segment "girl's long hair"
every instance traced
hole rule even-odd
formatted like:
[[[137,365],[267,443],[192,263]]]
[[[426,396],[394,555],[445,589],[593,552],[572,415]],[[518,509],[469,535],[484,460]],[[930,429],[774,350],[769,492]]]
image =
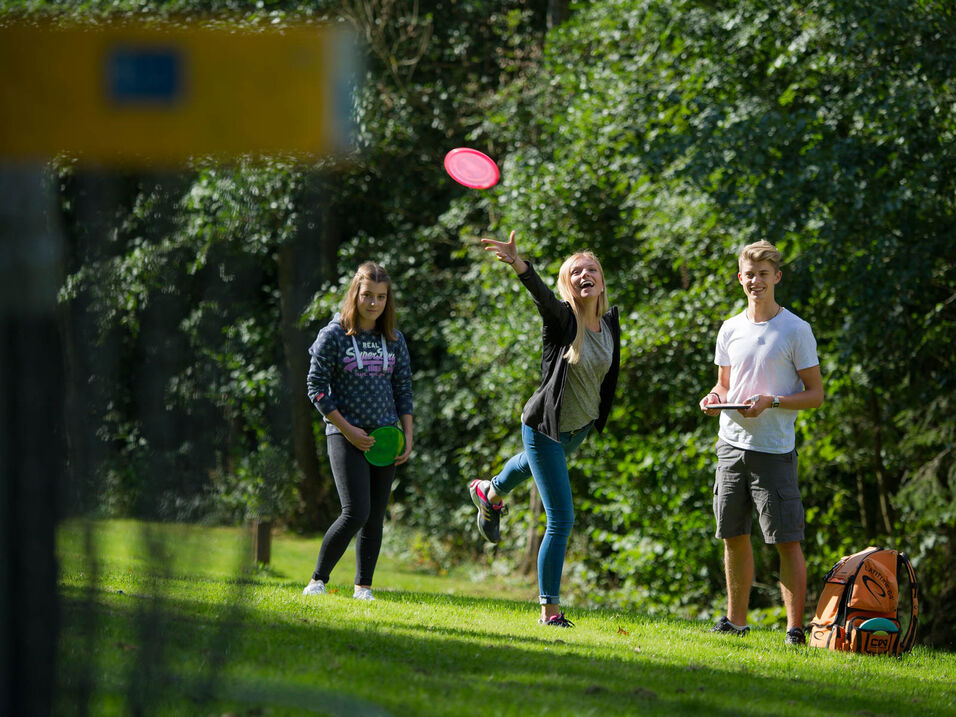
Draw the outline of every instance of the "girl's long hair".
[[[571,288],[570,270],[573,263],[580,258],[586,258],[595,262],[599,270],[604,290],[599,297],[595,307],[595,315],[599,318],[607,312],[609,304],[603,268],[597,257],[590,251],[584,251],[573,254],[564,261],[559,270],[558,279],[558,287],[561,297],[570,304],[576,319],[576,336],[563,356],[572,364],[576,364],[580,358],[580,348],[585,337],[586,325],[583,305],[578,303]]]
[[[342,301],[340,322],[347,335],[354,335],[360,332],[358,321],[359,316],[358,305],[358,300],[362,282],[374,282],[385,283],[387,287],[386,305],[382,313],[376,321],[375,330],[384,335],[387,340],[393,341],[397,338],[395,334],[395,310],[391,279],[383,267],[373,262],[368,261],[359,266]]]

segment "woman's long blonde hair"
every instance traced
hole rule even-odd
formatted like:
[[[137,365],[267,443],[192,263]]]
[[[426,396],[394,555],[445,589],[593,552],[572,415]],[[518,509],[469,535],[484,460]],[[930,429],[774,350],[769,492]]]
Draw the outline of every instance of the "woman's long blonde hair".
[[[341,312],[340,323],[347,335],[354,335],[359,332],[358,317],[358,299],[362,281],[369,282],[385,283],[387,287],[386,305],[382,313],[376,321],[376,330],[385,336],[387,340],[393,341],[397,338],[394,332],[395,326],[395,311],[391,280],[386,270],[381,266],[373,262],[369,261],[359,266],[352,279],[341,306]]]
[[[576,364],[580,358],[580,348],[585,336],[587,328],[584,313],[584,307],[577,302],[572,291],[570,273],[571,266],[578,258],[586,258],[595,262],[599,270],[604,288],[596,305],[596,315],[599,319],[607,312],[609,305],[603,268],[597,257],[590,251],[582,251],[569,256],[560,267],[558,277],[558,287],[561,297],[570,304],[576,319],[576,336],[564,355],[570,364]]]

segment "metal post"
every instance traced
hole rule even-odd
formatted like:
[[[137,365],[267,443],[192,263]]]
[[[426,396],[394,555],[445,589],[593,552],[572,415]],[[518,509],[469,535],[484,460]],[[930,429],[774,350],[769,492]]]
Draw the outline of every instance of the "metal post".
[[[51,714],[56,646],[59,625],[56,586],[57,570],[54,543],[63,450],[61,411],[62,373],[56,315],[56,294],[61,272],[61,236],[52,223],[56,203],[43,165],[0,166],[0,579],[0,713],[14,715],[47,715]]]

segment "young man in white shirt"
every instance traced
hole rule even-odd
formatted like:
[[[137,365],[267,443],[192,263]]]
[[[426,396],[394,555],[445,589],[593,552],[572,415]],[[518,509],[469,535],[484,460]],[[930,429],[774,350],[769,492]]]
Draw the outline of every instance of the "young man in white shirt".
[[[727,590],[727,613],[712,629],[716,632],[744,635],[748,631],[747,616],[750,589],[754,578],[754,564],[750,538],[752,515],[755,507],[765,542],[776,546],[780,559],[780,586],[787,617],[786,644],[805,645],[802,623],[806,591],[806,569],[801,544],[804,537],[804,512],[797,480],[797,460],[794,425],[798,411],[821,406],[824,395],[815,338],[809,324],[775,302],[775,287],[782,278],[780,253],[770,242],[762,241],[744,247],[738,258],[738,279],[748,301],[746,310],[722,323],[718,336],[714,362],[718,367],[718,382],[700,402],[700,408],[709,416],[721,416],[716,451],[718,459],[713,502],[717,527],[716,536],[724,541],[724,561]],[[749,404],[745,409],[716,409],[708,406],[724,403]]]

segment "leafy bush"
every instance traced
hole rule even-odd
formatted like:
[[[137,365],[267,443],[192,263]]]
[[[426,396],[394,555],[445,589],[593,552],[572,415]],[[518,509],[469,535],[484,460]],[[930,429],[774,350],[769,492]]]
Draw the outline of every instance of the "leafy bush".
[[[260,445],[254,453],[241,457],[234,471],[222,471],[213,476],[213,491],[218,511],[233,522],[246,520],[275,521],[294,514],[298,508],[300,499],[297,489],[299,477],[289,456],[289,451],[266,443]]]

